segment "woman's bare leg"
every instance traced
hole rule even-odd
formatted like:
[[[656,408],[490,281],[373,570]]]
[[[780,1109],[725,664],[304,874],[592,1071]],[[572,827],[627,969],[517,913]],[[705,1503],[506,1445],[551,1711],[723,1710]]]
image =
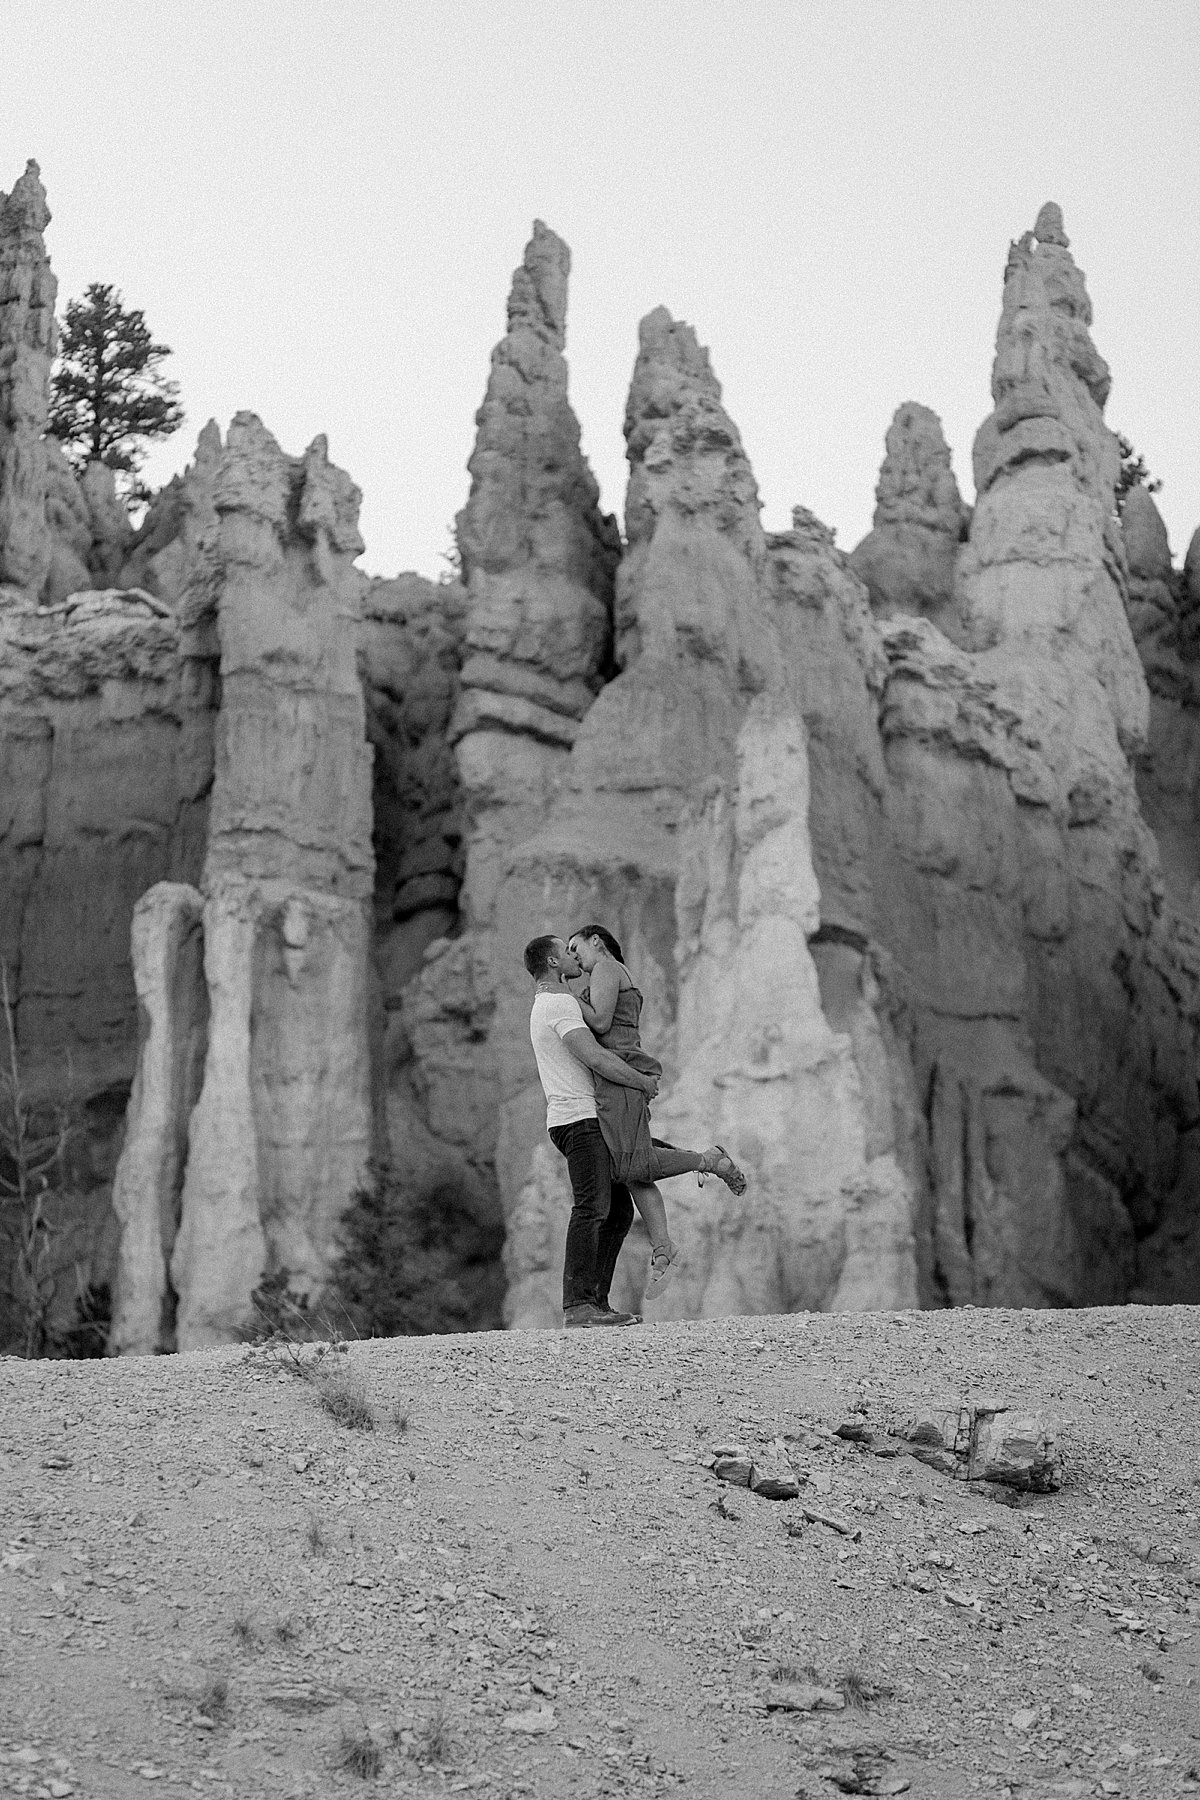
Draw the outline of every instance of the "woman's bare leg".
[[[656,1145],[654,1149],[654,1171],[656,1179],[662,1180],[686,1173],[703,1170],[708,1160],[706,1153],[685,1150],[660,1148]]]
[[[744,1191],[746,1183],[742,1173],[727,1154],[717,1147],[705,1152],[697,1152],[665,1148],[655,1144],[654,1149],[655,1163],[654,1172],[657,1179],[662,1180],[679,1174],[696,1171],[706,1174],[715,1172],[736,1194]]]
[[[657,1186],[652,1183],[638,1183],[628,1182],[629,1190],[647,1228],[654,1253],[664,1252],[669,1254],[673,1248],[670,1237],[664,1200]]]

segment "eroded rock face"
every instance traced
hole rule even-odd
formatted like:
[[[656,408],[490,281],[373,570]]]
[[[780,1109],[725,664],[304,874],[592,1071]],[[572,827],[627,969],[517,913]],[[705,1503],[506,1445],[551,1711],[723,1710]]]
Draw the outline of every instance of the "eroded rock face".
[[[897,409],[886,436],[886,453],[877,484],[873,529],[850,556],[851,565],[867,586],[873,610],[884,618],[899,613],[924,614],[944,625],[953,596],[956,562],[969,519],[952,470],[950,452],[937,414],[916,402],[907,402]]]
[[[373,810],[376,869],[375,890],[376,944],[385,1008],[394,1009],[430,943],[448,934],[457,921],[464,862],[463,840],[465,825],[457,767],[448,730],[459,696],[467,610],[467,593],[457,582],[435,583],[408,573],[392,580],[369,581],[363,599],[362,672],[369,739],[374,749]]]
[[[456,523],[467,602],[465,655],[452,730],[471,843],[461,903],[473,923],[487,923],[502,859],[509,847],[532,828],[552,797],[566,755],[611,659],[612,586],[621,544],[615,521],[599,512],[599,491],[580,449],[580,429],[570,405],[564,351],[569,252],[562,240],[538,220],[509,294],[507,334],[496,347],[470,464],[471,493]]]
[[[1054,207],[1010,252],[993,379],[996,409],[976,438],[977,505],[958,570],[956,647],[926,622],[891,619],[881,630],[890,670],[880,714],[895,865],[878,931],[892,958],[890,979],[923,1103],[930,1175],[928,1234],[920,1234],[926,1294],[956,1303],[1079,1304],[1127,1298],[1146,1274],[1139,1243],[1176,1204],[1176,1157],[1197,1110],[1185,1070],[1195,1036],[1195,975],[1163,926],[1157,849],[1140,812],[1129,759],[1145,741],[1148,694],[1125,615],[1129,576],[1112,498],[1120,462],[1101,413],[1109,376],[1088,335],[1092,310]]]
[[[178,1204],[178,1231],[164,1246],[177,1305],[176,1340],[180,1349],[229,1340],[252,1316],[250,1295],[265,1273],[286,1268],[297,1287],[313,1290],[323,1282],[336,1255],[336,1223],[364,1177],[373,1137],[370,1056],[371,765],[358,667],[361,578],[356,574],[358,493],[318,438],[302,458],[287,458],[256,416],[238,414],[222,450],[207,441],[202,475],[183,510],[194,531],[201,585],[215,594],[222,697],[216,732],[216,765],[203,876],[203,968],[179,1010],[207,1020],[203,1079],[187,1124],[187,1156],[178,1203],[167,1190],[157,1068],[164,1054],[151,1027],[143,1044],[137,1104],[131,1108],[117,1187],[128,1219],[165,1216]],[[147,896],[142,953],[160,985],[186,980],[169,937],[177,934],[172,896]],[[143,1322],[154,1310],[145,1292],[132,1290],[140,1265],[132,1255],[123,1262],[120,1315]],[[217,524],[207,522],[207,495]]]
[[[131,937],[134,977],[143,1018],[143,1044],[130,1101],[130,1114],[137,1122],[117,1169],[112,1202],[121,1233],[110,1350],[123,1354],[153,1354],[174,1346],[173,1295],[166,1276],[178,1229],[180,1200],[187,1155],[187,1126],[199,1092],[207,1045],[208,997],[203,975],[203,896],[190,885],[164,882],[149,889],[134,909]]]
[[[212,771],[213,665],[192,645],[169,610],[142,595],[87,591],[52,609],[17,600],[0,607],[0,953],[17,994],[17,1024],[24,1079],[35,1100],[66,1106],[74,1122],[72,1188],[79,1210],[61,1244],[67,1273],[60,1285],[68,1312],[75,1292],[72,1257],[99,1282],[111,1279],[116,1234],[107,1200],[138,1043],[138,1009],[130,957],[130,924],[138,897],[159,881],[196,881],[202,865],[207,797]]]
[[[627,555],[618,574],[618,654],[624,670],[602,690],[583,722],[547,822],[512,854],[497,897],[493,962],[499,983],[493,1040],[509,1048],[525,1041],[530,992],[519,961],[523,941],[538,929],[569,929],[600,917],[619,935],[646,999],[646,1044],[666,1067],[655,1123],[674,1142],[702,1146],[719,1136],[752,1176],[754,1203],[677,1181],[668,1187],[673,1237],[685,1247],[681,1270],[660,1309],[669,1317],[835,1305],[845,1277],[849,1304],[908,1304],[916,1298],[910,1191],[893,1157],[868,1153],[861,1077],[849,1035],[833,1033],[821,1010],[818,976],[806,943],[820,916],[808,834],[808,758],[800,690],[783,655],[772,562],[759,522],[757,487],[706,355],[691,330],[661,309],[644,320],[626,420],[630,467]],[[543,1099],[528,1055],[499,1058],[501,1098],[497,1168],[508,1217],[509,1320],[516,1325],[550,1324],[560,1307],[561,1231],[569,1204],[563,1163],[545,1148]],[[625,1257],[613,1304],[638,1298],[636,1266]],[[872,1254],[887,1235],[896,1254]]]
[[[37,163],[30,161],[9,195],[0,194],[0,588],[6,583],[37,597],[51,565],[51,540],[46,519],[47,457],[43,439],[49,407],[49,376],[56,345],[55,303],[57,287],[42,237],[50,217]]]
[[[65,455],[54,437],[44,439],[47,481],[45,511],[51,546],[48,569],[41,591],[41,599],[48,604],[60,603],[71,595],[94,586],[89,560],[92,549],[92,526],[88,506]]]
[[[1149,728],[1146,746],[1136,763],[1138,792],[1144,814],[1158,844],[1167,899],[1174,909],[1194,922],[1200,921],[1200,636],[1197,631],[1198,607],[1189,597],[1187,570],[1174,571],[1165,526],[1152,497],[1139,483],[1122,498],[1121,526],[1129,567],[1127,613],[1149,689]]]

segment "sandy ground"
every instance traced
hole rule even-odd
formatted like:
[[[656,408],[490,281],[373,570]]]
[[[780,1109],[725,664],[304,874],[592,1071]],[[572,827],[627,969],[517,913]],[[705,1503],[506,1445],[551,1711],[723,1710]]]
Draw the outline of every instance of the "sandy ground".
[[[981,1312],[748,1319],[593,1333],[521,1333],[371,1342],[348,1352],[377,1410],[376,1430],[345,1430],[320,1409],[315,1389],[255,1350],[103,1363],[0,1363],[0,1793],[106,1797],[180,1792],[256,1797],[370,1794],[809,1796],[855,1793],[1168,1796],[1200,1790],[1200,1431],[1200,1313],[1133,1308],[1069,1314]],[[906,1457],[882,1459],[829,1432],[856,1402],[880,1426],[924,1399],[1004,1398],[1060,1417],[1069,1470],[1061,1493],[1003,1508]],[[801,1519],[799,1505],[720,1486],[699,1459],[717,1441],[767,1442],[780,1434],[808,1479],[801,1497],[862,1529],[858,1542]],[[866,1705],[810,1715],[767,1706],[795,1681],[845,1689]],[[341,1763],[357,1748],[369,1774]]]

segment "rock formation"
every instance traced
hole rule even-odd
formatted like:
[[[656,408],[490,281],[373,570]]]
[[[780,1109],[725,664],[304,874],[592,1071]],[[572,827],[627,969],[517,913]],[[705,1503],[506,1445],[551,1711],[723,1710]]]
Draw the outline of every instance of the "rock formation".
[[[1166,529],[1151,495],[1139,482],[1122,497],[1121,528],[1129,569],[1127,613],[1149,688],[1149,730],[1145,750],[1137,761],[1137,786],[1142,809],[1158,843],[1166,894],[1171,905],[1194,922],[1200,922],[1200,640],[1197,636],[1198,605],[1189,601],[1187,571],[1174,572]]]
[[[44,437],[49,401],[49,374],[56,343],[54,310],[57,288],[42,236],[50,217],[37,163],[30,161],[9,195],[0,194],[0,581],[37,597],[50,566],[51,546],[46,520],[47,456]]]
[[[148,996],[148,1026],[117,1184],[127,1243],[148,1247],[122,1261],[115,1347],[128,1351],[163,1347],[147,1277],[156,1244],[168,1258],[179,1348],[226,1340],[251,1316],[250,1295],[267,1271],[285,1269],[302,1289],[319,1286],[334,1259],[336,1222],[364,1177],[372,1146],[369,1032],[370,761],[357,663],[361,583],[352,566],[359,551],[357,489],[329,461],[321,438],[300,458],[287,458],[253,414],[237,415],[213,474],[221,685],[214,781],[202,885],[203,974],[180,999],[181,958],[202,899],[179,890],[149,894],[140,915],[139,974]],[[207,1021],[203,1077],[187,1127],[186,1167],[178,1180],[179,1110],[186,1107],[201,1021]],[[159,1295],[166,1289],[161,1263],[154,1273]]]
[[[886,434],[886,453],[877,485],[873,529],[850,556],[851,566],[866,584],[874,611],[885,618],[895,613],[925,614],[944,626],[954,592],[956,560],[970,516],[960,497],[939,418],[930,409],[911,401],[898,408]]]
[[[463,583],[357,575],[357,492],[317,442],[291,459],[252,414],[203,432],[192,466],[157,496],[133,535],[104,470],[77,479],[43,428],[53,329],[43,195],[33,167],[0,207],[0,949],[16,990],[19,1048],[34,1099],[60,1101],[69,1068],[74,1149],[61,1249],[97,1282],[117,1271],[112,1349],[145,1352],[226,1341],[243,1327],[264,1274],[316,1295],[336,1265],[339,1223],[372,1158],[388,1159],[389,1242],[409,1220],[421,1268],[456,1288],[454,1321],[494,1322],[501,1229],[509,1324],[554,1324],[569,1196],[528,1049],[524,942],[599,916],[620,936],[645,997],[645,1042],[665,1065],[655,1124],[678,1143],[725,1142],[752,1178],[744,1200],[679,1180],[666,1191],[683,1260],[658,1315],[956,1304],[1075,1305],[1128,1298],[1199,1300],[1200,806],[1200,533],[1177,574],[1152,498],[1136,486],[1115,508],[1119,454],[1102,416],[1109,374],[1090,337],[1091,305],[1055,205],[1009,250],[988,417],[974,444],[977,501],[968,526],[936,416],[909,402],[891,422],[872,532],[849,559],[802,506],[788,531],[763,535],[755,480],[704,349],[662,308],[643,319],[625,423],[630,471],[624,552],[581,453],[564,361],[567,248],[539,223],[513,280],[506,335],[494,353],[459,531]],[[618,1268],[617,1305],[641,1301],[638,1233]]]
[[[701,1144],[720,1136],[752,1175],[754,1202],[671,1184],[672,1231],[684,1248],[682,1271],[661,1309],[669,1317],[837,1304],[843,1282],[848,1304],[912,1304],[916,1298],[910,1191],[892,1156],[869,1151],[861,1079],[850,1036],[833,1032],[821,1010],[818,977],[806,940],[818,928],[819,902],[809,847],[807,742],[797,685],[784,655],[754,477],[708,361],[693,332],[661,309],[644,320],[625,424],[631,473],[627,509],[628,550],[618,576],[617,647],[624,671],[604,688],[583,722],[547,821],[512,854],[496,902],[497,1040],[520,1044],[529,1003],[519,950],[532,931],[604,917],[620,937],[646,997],[647,1040],[667,1070],[654,1118],[671,1141]],[[501,1122],[496,1164],[509,1218],[507,1315],[514,1324],[547,1324],[555,1319],[567,1201],[562,1163],[545,1149],[542,1099],[529,1057],[500,1058]],[[637,1296],[636,1270],[627,1270],[628,1298]]]
[[[64,452],[54,438],[45,438],[44,445],[46,464],[45,517],[50,540],[49,563],[40,596],[46,604],[55,604],[94,585],[89,563],[92,552],[92,520],[87,503]]]
[[[1126,1297],[1139,1284],[1139,1243],[1171,1209],[1182,1136],[1194,1130],[1198,1105],[1187,1068],[1196,1037],[1195,977],[1162,929],[1157,849],[1139,811],[1130,760],[1146,740],[1147,692],[1124,612],[1128,575],[1113,503],[1119,455],[1101,414],[1109,376],[1090,339],[1091,308],[1055,206],[1045,207],[1034,230],[1010,249],[993,380],[996,408],[975,441],[977,502],[956,582],[956,647],[924,621],[897,617],[881,628],[890,671],[880,712],[895,863],[878,932],[890,955],[894,1005],[905,1024],[928,1143],[929,1229],[921,1234],[925,1293],[953,1303],[1078,1304]]]
[[[34,1102],[66,1106],[73,1124],[72,1203],[55,1251],[65,1272],[61,1297],[68,1314],[75,1295],[71,1267],[87,1269],[97,1284],[109,1279],[116,1232],[106,1202],[138,1045],[137,1002],[130,963],[129,926],[138,897],[160,880],[196,880],[203,856],[206,800],[212,765],[212,664],[195,655],[175,616],[147,597],[117,592],[81,594],[51,609],[11,600],[0,608],[0,952],[18,996],[17,1021],[24,1080]]]
[[[376,851],[376,947],[386,1007],[394,1006],[431,942],[450,933],[456,922],[464,862],[462,800],[448,729],[459,697],[467,596],[458,582],[433,583],[413,574],[367,583],[363,604],[362,667],[368,735],[374,750],[373,814]]]
[[[598,489],[580,449],[580,430],[568,400],[565,329],[570,254],[563,241],[538,220],[508,297],[508,332],[496,347],[469,468],[472,490],[456,526],[468,603],[462,689],[452,727],[471,843],[462,902],[471,920],[485,923],[506,848],[533,827],[552,796],[564,759],[610,661],[612,584],[621,544],[615,522],[599,512]]]

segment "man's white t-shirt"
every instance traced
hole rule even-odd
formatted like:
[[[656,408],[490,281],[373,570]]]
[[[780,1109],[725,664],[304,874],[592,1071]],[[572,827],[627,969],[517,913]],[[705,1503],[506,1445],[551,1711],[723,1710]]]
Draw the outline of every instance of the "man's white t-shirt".
[[[535,995],[530,1018],[530,1035],[547,1104],[547,1129],[597,1117],[592,1071],[574,1056],[562,1041],[570,1031],[587,1028],[578,1001],[571,993],[559,993],[540,992]]]

